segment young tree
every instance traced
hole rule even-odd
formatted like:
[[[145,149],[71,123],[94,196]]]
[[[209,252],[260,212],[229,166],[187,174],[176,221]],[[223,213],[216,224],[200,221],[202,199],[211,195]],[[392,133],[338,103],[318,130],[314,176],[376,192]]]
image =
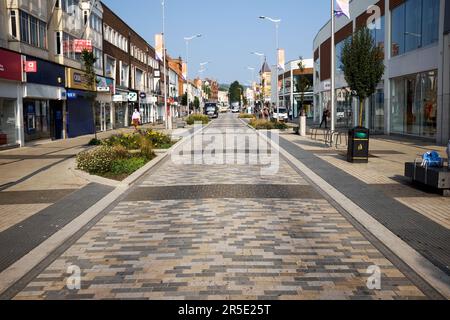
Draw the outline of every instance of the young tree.
[[[382,49],[376,45],[369,29],[364,27],[355,32],[351,39],[346,40],[342,52],[341,60],[346,81],[354,94],[358,97],[360,102],[359,119],[359,126],[362,127],[363,121],[362,116],[364,103],[366,99],[375,93],[377,86],[381,80],[385,69],[383,53]]]
[[[197,97],[195,97],[194,102],[194,106],[195,110],[198,110],[200,107],[200,99]]]
[[[308,75],[304,75],[306,67],[304,63],[303,57],[300,57],[300,61],[298,65],[300,71],[300,75],[299,80],[297,84],[297,89],[300,94],[301,112],[302,117],[304,114],[304,100],[305,94],[309,89],[311,85],[311,83],[307,76]]]
[[[96,92],[97,80],[97,76],[95,72],[95,63],[97,62],[97,58],[95,57],[94,53],[84,49],[81,54],[81,59],[84,65],[85,70],[85,74],[86,84],[89,89],[94,90],[89,96],[91,101],[92,110],[93,114],[93,124],[95,139],[97,139],[96,118],[95,106],[95,102],[97,94]]]
[[[237,102],[241,103],[242,101],[241,97],[244,91],[244,89],[242,85],[237,81],[236,81],[232,83],[229,90],[230,103]]]

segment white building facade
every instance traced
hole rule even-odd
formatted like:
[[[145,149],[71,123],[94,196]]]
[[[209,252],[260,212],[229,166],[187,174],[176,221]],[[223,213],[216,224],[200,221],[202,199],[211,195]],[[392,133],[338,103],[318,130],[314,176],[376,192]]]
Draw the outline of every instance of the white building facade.
[[[449,67],[450,55],[448,35],[449,29],[449,1],[441,0],[360,0],[350,2],[351,21],[345,17],[336,18],[335,34],[336,62],[335,68],[336,76],[336,119],[338,127],[351,127],[356,125],[358,117],[358,100],[351,95],[341,68],[340,55],[346,39],[350,38],[354,31],[365,25],[371,28],[376,44],[384,50],[386,70],[382,80],[379,84],[375,94],[366,101],[363,113],[364,125],[374,133],[387,134],[396,134],[430,140],[440,144],[446,144],[450,138],[450,115],[449,98],[450,76]],[[319,31],[314,40],[314,104],[313,117],[316,122],[320,121],[323,110],[330,106],[331,88],[331,21]]]

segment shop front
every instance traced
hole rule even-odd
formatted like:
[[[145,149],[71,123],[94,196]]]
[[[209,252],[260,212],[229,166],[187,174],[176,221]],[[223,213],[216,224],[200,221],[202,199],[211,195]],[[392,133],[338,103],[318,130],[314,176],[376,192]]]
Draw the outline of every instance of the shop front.
[[[140,110],[142,122],[143,124],[147,124],[153,122],[153,111],[154,113],[153,106],[152,97],[147,93],[142,93],[141,91],[140,96]]]
[[[64,87],[65,81],[65,69],[63,66],[32,57],[26,56],[27,61],[34,61],[36,66],[36,72],[28,72],[26,75],[26,84],[23,85],[23,110],[24,138],[26,142],[42,139],[49,139],[56,140],[64,138],[64,106],[66,99],[66,91]]]
[[[115,94],[114,79],[97,76],[97,94],[95,104],[96,120],[96,131],[101,132],[108,131],[113,129],[113,106],[112,108],[113,100],[113,95]]]
[[[116,88],[116,92],[113,96],[113,128],[116,129],[124,128],[129,125],[127,124],[128,119],[127,115],[128,113],[128,91],[124,91]]]
[[[391,108],[390,122],[391,132],[404,135],[408,135],[432,139],[436,139],[437,130],[438,76],[437,70],[433,70],[427,72],[391,79]]]
[[[21,92],[22,70],[22,59],[20,55],[6,50],[0,49],[0,148],[5,148],[14,147],[22,145],[22,132],[21,117],[19,116],[21,113],[21,100],[20,96]]]
[[[67,103],[67,137],[72,138],[95,133],[94,120],[95,87],[89,87],[84,72],[76,69],[66,68]]]

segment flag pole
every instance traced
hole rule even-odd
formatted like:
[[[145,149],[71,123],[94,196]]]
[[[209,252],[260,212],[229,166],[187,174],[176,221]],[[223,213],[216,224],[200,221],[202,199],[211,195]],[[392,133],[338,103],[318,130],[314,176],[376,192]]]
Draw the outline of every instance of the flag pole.
[[[331,130],[334,131],[335,129],[335,5],[334,1],[336,0],[331,0],[331,110],[329,110],[331,113]]]

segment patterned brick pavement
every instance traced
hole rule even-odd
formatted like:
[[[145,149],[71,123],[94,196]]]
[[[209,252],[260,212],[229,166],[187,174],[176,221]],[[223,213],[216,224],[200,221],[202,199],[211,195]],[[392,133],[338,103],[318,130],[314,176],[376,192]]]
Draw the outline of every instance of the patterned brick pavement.
[[[371,243],[324,198],[318,193],[311,195],[312,186],[281,158],[279,175],[260,178],[258,166],[177,166],[169,161],[150,174],[95,225],[16,295],[14,299],[299,299],[427,299],[422,289],[418,288]],[[277,186],[282,190],[298,186],[306,189],[286,198],[275,197],[227,197],[230,183],[257,195],[255,184],[271,187]],[[70,290],[65,286],[69,275],[67,269],[71,264],[81,268],[81,290]],[[369,290],[366,285],[369,276],[367,268],[374,265],[381,267],[381,290]],[[192,199],[179,195],[181,186],[186,194],[202,186],[203,192],[224,189],[219,197],[207,197]],[[229,115],[215,123],[216,127],[238,126],[239,122]],[[166,188],[162,196],[151,190],[158,186]]]

